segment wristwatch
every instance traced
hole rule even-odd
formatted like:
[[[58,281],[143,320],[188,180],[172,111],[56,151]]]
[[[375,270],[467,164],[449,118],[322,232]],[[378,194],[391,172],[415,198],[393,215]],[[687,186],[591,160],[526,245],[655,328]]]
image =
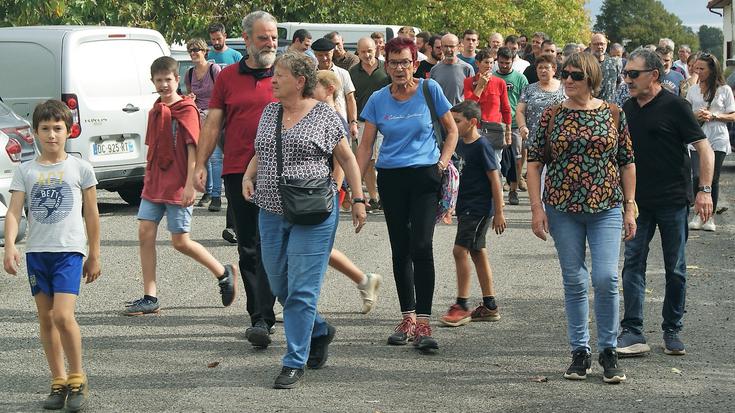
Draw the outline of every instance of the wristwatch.
[[[699,186],[698,189],[699,192],[710,193],[712,192],[712,187],[708,185],[703,185],[705,186]]]
[[[363,198],[353,198],[352,201],[353,204],[358,203],[366,204],[366,200]]]

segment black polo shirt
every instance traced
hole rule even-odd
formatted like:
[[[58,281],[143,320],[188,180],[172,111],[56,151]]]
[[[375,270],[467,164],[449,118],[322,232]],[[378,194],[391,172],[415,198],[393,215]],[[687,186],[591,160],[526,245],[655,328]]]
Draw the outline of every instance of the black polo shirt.
[[[372,93],[380,89],[390,83],[390,79],[385,70],[383,61],[377,60],[378,66],[370,75],[364,70],[361,63],[356,64],[349,69],[349,73],[355,89],[355,96],[357,107],[358,119],[362,121],[363,119],[359,116]]]
[[[635,156],[636,176],[636,202],[643,207],[671,206],[686,205],[693,202],[692,196],[691,167],[687,144],[706,138],[698,123],[688,102],[663,89],[659,94],[641,108],[635,98],[629,99],[623,107],[627,120]]]

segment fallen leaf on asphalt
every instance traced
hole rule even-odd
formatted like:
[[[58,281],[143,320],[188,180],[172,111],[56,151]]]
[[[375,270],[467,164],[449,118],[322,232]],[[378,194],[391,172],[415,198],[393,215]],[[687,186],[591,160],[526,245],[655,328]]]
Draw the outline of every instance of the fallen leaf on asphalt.
[[[644,400],[640,399],[637,399],[634,401],[638,402],[642,402]]]
[[[645,293],[648,294],[650,294],[654,291],[651,289],[645,289]]]
[[[369,403],[379,403],[379,400],[367,400],[364,402]]]
[[[699,267],[695,265],[688,265],[687,264],[686,269],[699,269]]]
[[[209,368],[213,368],[217,367],[220,363],[219,361],[215,361],[207,364],[208,369]]]
[[[682,371],[676,368],[673,368],[671,369],[672,373],[680,375],[682,375]]]
[[[534,376],[529,379],[529,380],[533,382],[541,383],[548,382],[548,378],[544,376]]]

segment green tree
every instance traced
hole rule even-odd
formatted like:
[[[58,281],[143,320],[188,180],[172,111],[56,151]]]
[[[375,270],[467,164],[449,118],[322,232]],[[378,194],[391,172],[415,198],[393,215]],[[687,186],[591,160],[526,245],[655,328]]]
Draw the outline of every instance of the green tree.
[[[623,43],[627,40],[626,50],[631,50],[639,46],[649,44],[658,44],[659,39],[665,37],[671,38],[677,44],[688,44],[694,49],[698,48],[699,44],[698,38],[691,29],[683,25],[682,21],[675,15],[667,11],[661,2],[657,0],[639,0],[635,1],[623,0],[605,0],[596,19],[595,30],[606,33],[611,42]]]
[[[717,56],[719,60],[723,55],[723,46],[724,38],[722,30],[720,28],[704,25],[699,28],[698,36],[701,50],[710,52],[711,54]]]

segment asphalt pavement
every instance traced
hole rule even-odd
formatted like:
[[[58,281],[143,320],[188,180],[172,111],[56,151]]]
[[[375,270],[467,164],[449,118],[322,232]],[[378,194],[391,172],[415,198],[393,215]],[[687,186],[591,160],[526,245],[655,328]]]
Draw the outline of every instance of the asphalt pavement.
[[[348,214],[342,214],[335,245],[364,270],[385,276],[376,308],[366,316],[359,313],[360,302],[356,287],[344,276],[330,269],[325,278],[319,309],[338,328],[325,368],[308,372],[295,390],[272,390],[285,347],[282,325],[277,325],[272,344],[267,350],[255,350],[243,337],[248,324],[243,290],[233,306],[222,309],[216,283],[206,269],[172,249],[165,226],[159,231],[158,252],[159,296],[163,307],[159,316],[122,317],[123,302],[142,296],[135,212],[113,193],[100,191],[103,276],[95,283],[82,286],[77,315],[83,334],[84,362],[90,381],[91,397],[88,411],[229,412],[336,412],[583,411],[735,411],[735,298],[735,160],[731,155],[726,162],[721,181],[721,205],[730,209],[717,217],[717,233],[691,232],[688,248],[688,294],[683,339],[687,345],[687,355],[676,357],[663,354],[660,327],[664,272],[659,238],[652,241],[647,276],[645,331],[653,351],[645,357],[620,359],[629,380],[619,385],[603,384],[594,353],[593,371],[584,382],[568,381],[561,376],[571,360],[566,335],[562,282],[553,242],[536,239],[530,231],[529,202],[521,192],[521,206],[507,206],[508,231],[502,235],[488,234],[489,249],[502,320],[492,323],[474,323],[458,328],[440,328],[437,320],[454,300],[456,289],[454,262],[451,252],[457,224],[436,227],[434,250],[437,272],[433,325],[441,349],[434,355],[422,355],[411,347],[389,347],[385,341],[401,317],[392,274],[387,231],[382,214],[371,214],[362,233],[354,235]],[[39,340],[35,309],[23,266],[21,276],[0,275],[0,411],[40,411],[51,380]],[[220,238],[225,216],[196,207],[191,235],[225,263],[237,261],[237,249]],[[479,287],[473,274],[472,304],[481,301]],[[594,352],[595,330],[592,319],[592,340]]]

